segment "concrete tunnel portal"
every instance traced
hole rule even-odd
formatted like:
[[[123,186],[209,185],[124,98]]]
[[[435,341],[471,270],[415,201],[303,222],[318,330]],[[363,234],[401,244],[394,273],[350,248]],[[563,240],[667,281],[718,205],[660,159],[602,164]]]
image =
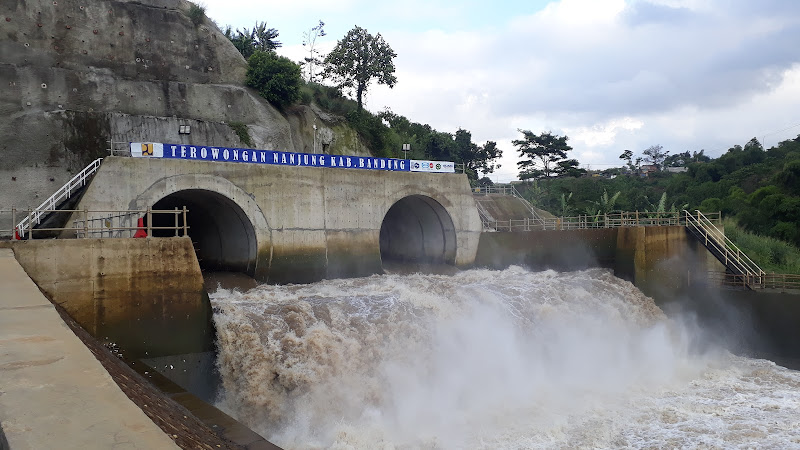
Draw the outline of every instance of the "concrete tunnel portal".
[[[441,204],[430,197],[422,195],[411,195],[396,202],[389,210],[383,220],[380,231],[380,250],[383,262],[454,264],[456,255],[456,233],[452,218]]]
[[[254,276],[257,254],[257,242],[255,229],[247,215],[234,201],[219,193],[200,189],[191,189],[174,192],[160,199],[151,208],[155,210],[169,210],[187,208],[188,234],[193,242],[201,270],[220,271],[235,271]],[[166,226],[174,226],[176,222],[174,216],[167,214],[153,214],[153,227]],[[153,236],[158,237],[175,236],[175,230],[153,230]],[[178,225],[183,226],[183,217],[179,214]]]

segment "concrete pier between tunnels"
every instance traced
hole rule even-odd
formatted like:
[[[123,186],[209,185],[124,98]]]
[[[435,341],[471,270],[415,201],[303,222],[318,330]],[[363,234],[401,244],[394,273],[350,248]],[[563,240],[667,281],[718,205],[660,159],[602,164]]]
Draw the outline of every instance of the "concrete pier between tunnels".
[[[454,264],[456,255],[456,234],[453,220],[442,205],[432,198],[422,195],[411,195],[396,202],[389,210],[383,220],[380,231],[380,246],[381,258],[385,262],[441,263],[448,264]]]
[[[175,208],[181,209],[185,206],[188,211],[186,220],[189,227],[188,233],[193,243],[201,269],[210,270],[237,271],[253,276],[255,269],[257,250],[256,234],[253,225],[243,210],[230,199],[218,193],[200,189],[192,189],[179,191],[168,195],[155,203],[152,208],[156,210],[171,210]],[[155,214],[153,218],[153,227],[173,227],[176,223],[175,217],[167,214]],[[174,236],[174,230],[156,230],[152,231],[154,237],[163,237]],[[177,225],[183,226],[183,215],[178,215]]]

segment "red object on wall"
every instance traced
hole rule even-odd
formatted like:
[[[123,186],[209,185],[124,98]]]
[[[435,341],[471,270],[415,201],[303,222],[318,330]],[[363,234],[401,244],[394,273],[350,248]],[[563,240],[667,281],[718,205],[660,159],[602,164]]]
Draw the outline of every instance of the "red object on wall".
[[[133,237],[134,238],[143,238],[147,237],[147,233],[144,228],[144,225],[143,218],[139,218],[137,224],[138,229],[137,230]]]

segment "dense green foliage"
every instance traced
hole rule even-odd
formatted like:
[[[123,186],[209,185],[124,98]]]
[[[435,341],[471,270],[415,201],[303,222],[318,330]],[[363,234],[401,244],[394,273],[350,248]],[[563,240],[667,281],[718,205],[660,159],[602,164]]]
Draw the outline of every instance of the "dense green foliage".
[[[554,135],[549,132],[544,132],[538,135],[528,130],[519,130],[523,134],[523,138],[511,141],[517,149],[521,159],[517,164],[520,171],[519,176],[520,180],[535,179],[543,177],[548,178],[553,175],[569,173],[577,168],[578,164],[577,160],[567,160],[567,152],[573,149],[567,143],[569,137]]]
[[[275,28],[266,28],[266,22],[256,22],[252,30],[245,28],[234,32],[230,26],[226,27],[224,34],[230,40],[245,59],[249,59],[256,51],[268,52],[272,52],[283,44],[275,40],[279,34]]]
[[[281,108],[296,102],[300,97],[300,89],[301,81],[300,66],[285,57],[279,56],[273,52],[258,50],[249,57],[246,79],[246,85],[257,89],[260,95],[276,106]]]
[[[743,146],[736,145],[716,159],[710,159],[701,153],[677,155],[688,162],[688,171],[684,173],[655,172],[646,177],[619,175],[612,179],[604,175],[622,172],[618,168],[593,177],[573,178],[559,177],[523,183],[518,189],[534,203],[546,210],[556,213],[566,210],[579,215],[596,209],[604,193],[620,193],[615,202],[615,210],[630,211],[696,209],[722,212],[723,216],[735,218],[743,229],[761,235],[783,240],[800,247],[800,137],[765,150],[755,138]],[[658,162],[667,166],[668,157]]]
[[[395,69],[393,60],[397,55],[385,41],[380,34],[373,36],[364,29],[356,26],[345,35],[324,59],[325,69],[322,77],[332,80],[340,90],[353,90],[358,104],[358,109],[362,109],[362,98],[372,81],[392,87],[396,84],[397,80],[394,75]]]
[[[376,156],[393,157],[407,157],[411,159],[428,159],[454,161],[465,165],[465,171],[474,184],[478,184],[478,177],[492,172],[500,166],[496,162],[503,154],[494,141],[488,141],[481,146],[472,142],[471,133],[467,130],[460,129],[453,133],[440,132],[427,125],[411,122],[406,118],[387,110],[376,115],[359,108],[356,102],[345,98],[338,89],[315,83],[306,83],[301,88],[300,99],[302,103],[308,105],[313,102],[326,111],[344,117],[350,126],[356,130]],[[410,144],[411,150],[406,156],[401,150],[403,144]],[[492,182],[486,179],[484,184]]]
[[[738,225],[733,218],[724,219],[724,227],[726,236],[749,257],[761,267],[765,272],[772,273],[800,274],[800,249],[786,242],[774,238],[761,236],[746,231]]]

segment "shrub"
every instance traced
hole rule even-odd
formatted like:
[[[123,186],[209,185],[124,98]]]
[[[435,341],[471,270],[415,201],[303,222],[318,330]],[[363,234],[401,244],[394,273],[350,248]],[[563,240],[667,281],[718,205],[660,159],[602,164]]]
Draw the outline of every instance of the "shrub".
[[[726,236],[749,257],[766,272],[785,273],[800,273],[800,249],[789,243],[769,237],[757,235],[742,229],[734,219],[727,217],[723,223]]]
[[[205,6],[193,3],[191,3],[187,14],[190,19],[195,26],[200,25],[204,21],[205,15]]]
[[[246,124],[239,122],[234,121],[228,123],[229,127],[236,133],[239,138],[240,142],[244,145],[248,147],[252,147],[253,145],[249,133],[248,129]]]
[[[389,129],[380,118],[363,109],[352,111],[347,114],[348,123],[365,139],[374,156],[379,157],[387,157],[392,156],[387,144],[387,141]]]
[[[305,105],[310,106],[313,100],[313,91],[307,86],[303,86],[300,90],[300,98],[299,103]]]
[[[285,57],[279,56],[273,52],[257,51],[248,59],[248,67],[245,84],[258,90],[261,96],[277,107],[282,108],[295,102],[299,99],[299,95],[301,83],[301,71],[298,65]]]

